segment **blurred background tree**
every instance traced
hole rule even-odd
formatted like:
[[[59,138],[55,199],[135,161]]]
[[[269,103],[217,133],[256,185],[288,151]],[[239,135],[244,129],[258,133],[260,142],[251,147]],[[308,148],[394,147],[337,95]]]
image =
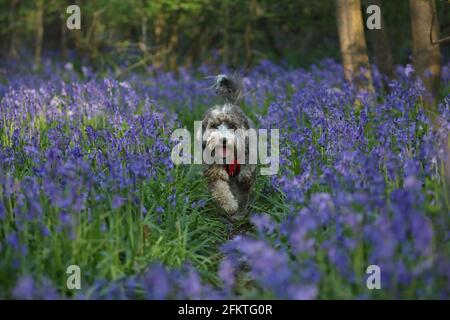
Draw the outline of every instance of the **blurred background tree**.
[[[337,27],[339,35],[341,56],[346,80],[354,83],[359,88],[369,92],[373,92],[372,76],[371,76],[369,60],[367,52],[364,31],[364,24],[361,11],[361,5],[360,0],[336,0],[336,7]]]
[[[426,105],[435,105],[435,100],[439,92],[441,72],[441,61],[440,44],[431,44],[431,39],[439,39],[439,29],[438,20],[433,23],[433,14],[436,14],[435,4],[435,0],[430,0],[426,1],[420,0],[410,0],[412,35],[413,59],[414,68],[417,75],[421,77],[425,86],[430,94],[430,96],[425,98]]]
[[[171,70],[184,66],[214,61],[227,64],[233,67],[250,66],[261,59],[282,60],[294,66],[306,66],[325,58],[341,58],[334,1],[288,0],[144,0],[98,0],[94,1],[82,0],[75,1],[65,0],[0,0],[0,57],[30,59],[27,54],[34,53],[33,61],[39,63],[43,51],[71,59],[90,59],[99,67],[106,65],[116,68],[125,60],[134,67],[151,65]],[[361,0],[362,12],[370,62],[381,61],[380,38],[385,37],[384,46],[389,46],[393,63],[407,63],[411,61],[412,50],[409,0],[384,1],[382,13],[387,32],[381,34],[366,29],[365,24],[367,17],[365,8],[371,4],[381,4],[380,0]],[[77,4],[81,7],[82,30],[69,30],[65,27],[66,9],[69,4]],[[438,20],[441,25],[441,35],[450,34],[450,6],[441,0],[436,2]],[[445,47],[442,55],[448,54],[449,48]]]

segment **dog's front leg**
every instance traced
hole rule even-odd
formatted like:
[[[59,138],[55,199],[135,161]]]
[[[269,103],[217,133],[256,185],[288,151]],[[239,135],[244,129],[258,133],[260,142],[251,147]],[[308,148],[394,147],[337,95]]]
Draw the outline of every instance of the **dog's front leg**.
[[[219,166],[212,166],[207,170],[206,175],[208,179],[208,184],[210,189],[213,196],[218,202],[220,206],[224,209],[227,214],[232,215],[236,213],[238,209],[238,203],[232,193],[230,189],[229,182],[229,176],[223,168]]]
[[[255,180],[256,165],[242,165],[241,168],[238,178],[239,183],[246,189],[250,189]]]
[[[228,215],[233,215],[237,212],[238,208],[238,203],[232,193],[229,186],[228,182],[223,180],[218,180],[210,183],[211,192],[220,205],[225,211]]]

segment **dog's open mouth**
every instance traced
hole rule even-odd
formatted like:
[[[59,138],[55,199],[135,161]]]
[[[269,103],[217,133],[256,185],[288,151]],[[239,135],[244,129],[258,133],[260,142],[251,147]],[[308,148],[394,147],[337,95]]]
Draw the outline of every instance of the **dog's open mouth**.
[[[225,146],[223,146],[222,150],[222,154],[223,158],[226,158],[228,156],[227,147]]]
[[[214,151],[215,154],[216,152],[218,157],[223,159],[224,162],[228,159],[227,163],[231,161],[229,160],[232,155],[232,148],[228,147],[225,145],[221,146],[223,147],[217,147]]]
[[[225,164],[224,167],[226,171],[230,177],[233,177],[238,175],[240,171],[240,165],[241,164],[237,163],[237,159],[235,159],[234,158],[233,163],[229,164]]]
[[[238,163],[237,156],[237,151],[235,147],[233,148],[232,146],[228,146],[224,144],[224,145],[220,147],[216,147],[213,151],[213,156],[215,157],[216,156],[223,159],[223,164],[224,168],[230,177],[232,177],[237,176],[240,172],[241,165]]]
[[[233,177],[238,175],[240,171],[240,165],[237,160],[236,151],[237,150],[230,150],[225,146],[223,146],[222,151],[222,155],[224,159],[224,167],[226,171],[230,177]],[[231,159],[231,161],[228,159],[232,151],[233,155]]]

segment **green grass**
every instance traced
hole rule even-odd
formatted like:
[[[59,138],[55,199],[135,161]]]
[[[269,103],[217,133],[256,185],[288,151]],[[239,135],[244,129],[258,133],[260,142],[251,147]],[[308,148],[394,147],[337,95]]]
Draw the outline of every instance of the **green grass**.
[[[214,285],[221,285],[217,275],[217,268],[222,256],[220,249],[223,244],[237,233],[253,232],[247,220],[239,224],[231,224],[219,211],[208,190],[201,173],[201,165],[177,166],[169,172],[162,168],[155,179],[140,181],[131,189],[116,191],[101,189],[93,190],[83,210],[78,213],[69,212],[72,225],[62,225],[61,220],[61,209],[53,207],[47,197],[39,196],[43,212],[43,221],[28,221],[22,224],[27,229],[20,232],[20,242],[28,244],[26,256],[21,256],[19,263],[14,260],[18,258],[11,249],[1,253],[0,266],[0,296],[5,297],[10,293],[20,275],[30,274],[48,277],[63,294],[70,297],[75,293],[66,288],[67,275],[65,271],[69,265],[76,264],[82,269],[83,288],[88,288],[98,279],[114,280],[141,272],[153,262],[160,262],[169,267],[178,267],[188,262],[192,264],[206,281]],[[278,220],[286,211],[282,194],[276,190],[267,191],[271,188],[268,178],[259,176],[252,195],[251,211],[268,213]],[[89,154],[91,146],[84,131],[89,126],[98,129],[107,129],[120,136],[122,128],[113,128],[102,116],[91,119],[82,119],[78,125],[83,135],[82,140],[83,151]],[[45,150],[51,145],[46,133],[57,124],[38,116],[26,124],[39,132],[41,149]],[[9,216],[0,227],[0,235],[2,239],[16,229],[16,218],[12,214],[12,208],[16,205],[15,200],[4,196],[4,190],[0,190],[0,201],[4,201]],[[0,140],[4,145],[15,148],[19,153],[23,151],[23,145],[13,145],[11,138],[17,123],[5,123],[0,132]],[[18,181],[31,174],[33,163],[27,160],[14,169],[14,178]],[[199,107],[196,113],[187,113],[179,118],[188,128],[194,120],[201,119],[201,113],[205,108]],[[116,194],[126,199],[121,207],[112,209],[112,199]],[[205,207],[193,208],[191,204],[203,199],[207,201]],[[43,236],[41,230],[42,224],[48,227],[51,236]],[[108,170],[92,162],[93,170]],[[100,150],[103,142],[96,140],[95,144]],[[66,124],[63,129],[69,135],[70,127]],[[94,200],[96,195],[104,195],[102,199]],[[22,124],[22,135],[28,127]],[[154,141],[146,141],[150,145]]]
[[[41,195],[39,201],[43,210],[43,221],[31,220],[22,224],[25,229],[20,231],[20,243],[27,243],[27,255],[18,255],[12,250],[0,250],[0,297],[8,297],[19,276],[27,274],[46,276],[65,295],[70,297],[75,293],[66,288],[66,268],[73,264],[80,266],[82,273],[82,288],[90,288],[98,279],[115,280],[141,272],[153,262],[161,262],[169,268],[175,268],[189,262],[195,267],[206,282],[216,286],[220,285],[216,270],[222,257],[220,247],[237,234],[251,234],[255,231],[247,219],[233,224],[221,215],[207,188],[198,165],[180,165],[168,171],[161,167],[155,178],[139,181],[135,185],[118,191],[97,187],[91,193],[84,209],[78,213],[69,212],[72,225],[62,225],[61,220],[61,210],[52,206],[48,198]],[[368,253],[361,240],[351,256],[351,269],[357,271],[355,284],[349,283],[328,260],[326,250],[318,249],[315,258],[323,277],[320,283],[320,298],[355,298],[355,292],[362,292],[356,283],[360,283]],[[283,193],[272,186],[269,177],[258,175],[251,197],[250,213],[266,213],[278,222],[288,213],[288,207]],[[41,151],[49,148],[50,142],[46,134],[57,124],[42,117],[36,117],[23,124],[1,121],[0,140],[3,146],[14,148],[19,156],[23,151],[24,145],[14,145],[12,137],[15,129],[21,129],[21,135],[39,133]],[[123,136],[128,128],[126,123],[116,129],[102,116],[91,119],[83,118],[77,124],[82,133],[82,145],[84,153],[90,153],[92,148],[85,131],[88,126],[113,132],[118,137]],[[448,208],[448,199],[442,191],[442,185],[428,178],[425,190],[433,190],[435,199],[426,199],[426,211],[432,216],[441,216],[443,207],[439,204],[445,202]],[[0,240],[18,229],[13,210],[19,200],[4,196],[6,190],[0,190],[0,199],[6,207],[7,217],[0,226]],[[271,294],[261,290],[244,272],[237,274],[238,280],[237,291],[245,298],[272,298]],[[181,125],[193,131],[193,121],[202,119],[202,115],[207,106],[198,105],[193,112],[177,112]],[[26,176],[32,174],[33,163],[25,157],[26,161],[16,163],[13,178],[20,182]],[[446,226],[434,225],[437,233],[436,245],[442,247],[441,251],[449,252],[449,245],[445,240]],[[400,179],[389,180],[385,166],[383,170],[386,184],[386,197],[403,183]],[[304,151],[294,149],[291,156],[293,174],[299,174],[303,170],[298,159]],[[322,162],[330,161],[318,141],[322,133],[319,128],[312,128],[313,141],[322,155]],[[370,120],[364,130],[370,149],[376,144],[374,130]],[[327,192],[329,187],[315,181],[306,197],[315,192]],[[317,237],[319,244],[333,232],[332,225],[329,230],[318,232]],[[122,206],[112,209],[113,198],[117,194],[125,199]],[[376,298],[387,298],[397,296],[395,292],[374,293]],[[108,175],[110,169],[99,166],[93,160],[91,167]],[[255,110],[245,105],[244,110],[255,121]],[[95,148],[105,148],[105,141],[95,140]],[[50,236],[42,236],[42,224],[49,228]],[[205,199],[207,205],[193,208],[192,204]],[[420,138],[428,128],[416,129],[415,135]],[[62,127],[66,134],[70,134],[69,121]],[[149,147],[154,142],[149,140],[137,148]],[[409,148],[417,152],[420,146],[412,144]],[[267,113],[267,103],[258,112]],[[104,195],[101,199],[96,200],[94,195]],[[311,128],[311,124],[306,120],[304,126]],[[169,106],[174,112],[178,106]],[[418,109],[410,117],[415,117]]]

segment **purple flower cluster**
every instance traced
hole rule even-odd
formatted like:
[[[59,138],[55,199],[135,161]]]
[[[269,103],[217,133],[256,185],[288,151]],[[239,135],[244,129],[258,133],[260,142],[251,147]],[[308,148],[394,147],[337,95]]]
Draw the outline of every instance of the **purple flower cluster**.
[[[174,187],[179,173],[170,160],[172,130],[183,125],[189,126],[214,100],[203,77],[220,71],[206,66],[193,70],[180,70],[179,74],[150,70],[151,78],[132,73],[122,82],[111,76],[101,78],[85,66],[78,75],[71,66],[56,70],[48,63],[40,75],[10,75],[7,85],[0,88],[0,276],[13,275],[15,284],[0,282],[0,297],[26,298],[130,299],[278,298],[285,299],[345,298],[446,298],[450,297],[449,197],[442,167],[445,160],[444,140],[450,131],[450,96],[444,97],[439,106],[440,130],[434,131],[421,106],[422,84],[411,77],[411,66],[398,67],[396,80],[391,81],[389,92],[382,96],[362,96],[344,82],[341,66],[331,60],[326,60],[308,70],[290,69],[264,61],[242,78],[246,87],[245,106],[263,129],[280,128],[280,173],[270,178],[265,193],[281,195],[283,212],[254,213],[250,219],[255,231],[236,237],[222,245],[223,257],[210,281],[203,279],[204,274],[190,265],[170,270],[161,264],[151,264],[143,271],[131,264],[126,275],[105,265],[120,256],[133,257],[141,248],[133,229],[123,230],[107,216],[127,212],[123,221],[145,221],[148,211],[156,212],[157,220],[149,222],[160,227],[169,207],[174,211],[186,206],[193,210],[208,210],[209,199],[180,194],[191,186]],[[60,276],[67,260],[103,259],[105,273],[98,277],[88,273],[89,285],[75,296],[55,283],[65,283]],[[381,268],[382,290],[373,292],[366,287],[368,265],[377,265]],[[83,252],[95,246],[103,246],[116,255],[83,257]],[[101,244],[96,232],[112,234],[110,242]],[[443,87],[448,88],[449,69],[446,65],[443,74]],[[125,239],[131,246],[125,249],[115,244]],[[178,218],[170,216],[171,224],[178,226]],[[61,243],[68,244],[72,251],[67,253]],[[380,79],[375,77],[375,86],[381,88]],[[115,238],[114,230],[120,230],[121,238]],[[153,232],[138,230],[144,235]]]
[[[450,290],[450,253],[447,246],[439,242],[448,237],[450,231],[448,197],[445,191],[442,165],[445,158],[443,147],[450,129],[449,96],[439,104],[441,132],[431,130],[432,126],[421,108],[422,83],[411,78],[407,68],[399,70],[399,78],[390,83],[390,91],[384,98],[358,97],[350,86],[342,85],[337,78],[325,74],[314,79],[307,77],[317,74],[294,71],[277,78],[280,73],[275,67],[270,82],[283,87],[296,87],[289,96],[286,90],[275,97],[268,107],[267,115],[260,117],[262,127],[280,128],[281,134],[282,173],[273,179],[273,184],[284,192],[289,206],[289,214],[279,225],[266,216],[254,217],[253,222],[258,230],[257,237],[238,237],[223,248],[236,262],[249,265],[251,276],[262,288],[280,298],[353,297],[369,297],[373,295],[392,298],[419,297],[449,298]],[[378,265],[382,269],[382,293],[371,292],[365,287],[368,265]],[[360,101],[355,108],[354,100]]]

